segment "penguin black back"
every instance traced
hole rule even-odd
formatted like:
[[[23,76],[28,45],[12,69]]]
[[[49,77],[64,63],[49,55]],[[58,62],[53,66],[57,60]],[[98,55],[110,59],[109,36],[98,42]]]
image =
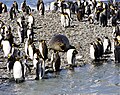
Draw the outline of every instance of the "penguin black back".
[[[41,55],[44,61],[45,60],[48,58],[48,50],[45,40],[40,40],[40,44],[39,48]]]
[[[61,71],[60,70],[61,61],[60,58],[58,50],[55,54],[55,57],[53,63],[53,68],[55,72]]]

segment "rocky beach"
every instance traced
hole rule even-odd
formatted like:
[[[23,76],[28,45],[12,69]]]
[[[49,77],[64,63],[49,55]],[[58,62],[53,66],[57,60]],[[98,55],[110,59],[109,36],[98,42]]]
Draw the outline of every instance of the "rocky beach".
[[[102,39],[103,41],[104,36],[108,36],[112,42],[112,27],[108,26],[109,27],[102,27],[98,24],[89,24],[85,17],[84,20],[80,22],[77,19],[76,15],[74,14],[72,14],[72,20],[70,26],[71,27],[64,28],[61,26],[60,17],[60,13],[58,12],[54,13],[47,11],[46,11],[44,16],[38,15],[40,14],[36,11],[33,11],[32,14],[33,15],[35,19],[34,30],[33,30],[35,34],[34,37],[35,42],[34,43],[37,49],[38,47],[38,42],[41,38],[42,39],[46,40],[47,46],[50,40],[54,35],[61,34],[65,35],[68,38],[71,45],[75,46],[78,52],[77,56],[81,56],[83,57],[77,60],[76,59],[76,64],[78,64],[78,66],[81,66],[81,64],[91,64],[92,62],[92,61],[89,56],[90,43],[94,41],[98,37]],[[7,25],[10,25],[12,28],[12,32],[14,36],[14,40],[16,44],[20,44],[18,38],[17,28],[17,24],[16,21],[18,17],[22,16],[20,15],[25,15],[25,16],[27,20],[27,15],[21,12],[22,13],[17,14],[17,18],[15,18],[15,19],[11,21],[10,18],[9,13],[5,13],[0,15],[0,19]],[[6,67],[6,62],[3,57],[3,52],[1,48],[0,53],[0,72],[0,78],[2,79],[2,77],[7,77],[6,73],[7,71],[7,70],[2,68]],[[63,66],[67,64],[66,56],[66,53],[60,53],[62,67]],[[24,54],[24,44],[22,44],[20,48],[19,46],[19,50]],[[51,55],[51,51],[49,51],[49,56],[48,56],[50,59]],[[1,83],[3,80],[0,80]],[[49,64],[49,61],[48,62]]]

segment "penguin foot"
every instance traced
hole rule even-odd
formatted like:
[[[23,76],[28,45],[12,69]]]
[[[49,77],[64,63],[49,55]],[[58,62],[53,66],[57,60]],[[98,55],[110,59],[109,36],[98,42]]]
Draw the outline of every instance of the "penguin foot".
[[[35,80],[39,80],[39,77],[36,77]]]

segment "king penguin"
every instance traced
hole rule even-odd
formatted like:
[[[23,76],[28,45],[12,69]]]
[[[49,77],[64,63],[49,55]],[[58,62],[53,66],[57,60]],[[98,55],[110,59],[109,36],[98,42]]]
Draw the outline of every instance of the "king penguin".
[[[109,38],[107,37],[105,37],[103,41],[104,53],[108,53],[107,52],[111,51],[111,43]]]
[[[10,16],[11,21],[12,20],[17,17],[15,9],[14,4],[13,4],[9,12]]]
[[[68,8],[67,10],[66,7],[68,5],[64,4],[64,0],[62,3],[61,1],[61,7],[60,5],[61,11],[60,9],[61,13],[61,23],[62,27],[66,27],[65,28],[70,26],[70,20],[71,14]]]
[[[95,52],[94,43],[90,43],[90,58],[94,60],[95,58]]]
[[[10,54],[9,53],[7,60],[7,70],[11,78],[11,76],[13,71],[13,67],[15,62],[15,56]]]
[[[26,0],[24,0],[21,4],[21,8],[24,13],[25,11],[25,9],[27,5],[26,2]]]
[[[34,53],[35,49],[35,46],[31,39],[28,41],[28,55],[31,60],[33,60]]]
[[[37,5],[37,10],[38,10],[40,15],[44,15],[45,9],[44,3],[43,0],[38,0]]]
[[[24,73],[24,67],[20,60],[17,58],[14,64],[13,69],[13,75],[16,83],[19,83],[24,81],[25,80]]]
[[[66,13],[61,13],[61,26],[65,28],[70,26],[70,19],[68,14]]]
[[[41,65],[43,69],[43,78],[45,74],[45,62],[48,57],[48,50],[47,45],[45,40],[40,40],[39,43],[39,49],[40,55],[42,59],[42,65]]]
[[[33,62],[33,66],[36,73],[35,81],[36,80],[38,80],[43,78],[44,76],[43,72],[44,73],[43,71],[46,71],[43,69],[46,69],[42,67],[42,61],[40,59],[40,54],[39,49],[36,49],[34,55]]]
[[[18,6],[18,3],[15,1],[14,0],[13,5],[15,9],[15,12],[16,10],[19,14]]]
[[[90,43],[90,58],[94,61],[98,61],[100,56],[99,57],[100,53],[99,55],[100,52],[99,51],[100,49],[98,48],[100,48],[96,42],[92,42],[94,43]]]
[[[70,68],[75,66],[75,62],[76,54],[78,53],[76,49],[72,48],[68,50],[67,53],[67,60],[68,64],[70,67]]]
[[[10,43],[10,41],[8,40],[2,40],[2,42],[1,43],[4,54],[4,57],[8,57],[8,56],[11,52],[11,48],[12,50]]]
[[[51,57],[52,61],[51,59],[53,71],[55,72],[59,72],[60,70],[61,62],[60,58],[59,53],[58,51],[54,51],[53,55]]]
[[[34,23],[34,18],[32,14],[30,13],[28,17],[27,24],[29,29],[31,29],[33,27]]]
[[[25,17],[23,16],[19,18],[18,17],[17,22],[18,26],[17,27],[18,34],[20,43],[23,43],[24,41],[24,39],[27,34],[25,28],[26,24],[25,26]]]

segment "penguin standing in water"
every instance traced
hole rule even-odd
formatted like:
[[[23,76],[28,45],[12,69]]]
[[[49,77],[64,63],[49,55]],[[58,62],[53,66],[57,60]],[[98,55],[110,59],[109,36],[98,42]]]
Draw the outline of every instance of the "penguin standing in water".
[[[111,43],[109,38],[107,37],[105,37],[103,41],[104,52],[105,54],[110,51],[111,51]]]
[[[68,66],[69,64],[70,68],[73,68],[75,64],[75,61],[76,55],[78,52],[77,53],[76,49],[69,49],[67,52],[67,58]]]
[[[53,70],[55,72],[59,72],[60,70],[61,60],[60,59],[59,52],[58,51],[54,51],[54,52],[51,57],[51,61]]]
[[[39,49],[36,49],[34,55],[33,60],[33,64],[36,74],[35,80],[38,80],[43,78],[43,74],[42,61],[41,63],[39,56],[40,58],[40,54]]]
[[[41,65],[43,70],[43,74],[42,77],[44,77],[45,73],[45,62],[48,57],[48,50],[45,40],[40,40],[39,43],[39,47],[40,57],[42,58],[42,62]]]
[[[24,81],[25,80],[24,73],[24,67],[22,63],[19,59],[16,59],[16,60],[13,67],[13,76],[15,80],[16,83],[19,83]]]
[[[96,41],[92,43],[90,43],[90,58],[94,60],[95,61],[99,61],[100,57],[102,57],[103,53],[103,45],[100,39],[98,37],[97,41]]]
[[[98,57],[101,58],[102,58],[103,52],[104,54],[104,49],[102,40],[99,38],[97,38],[96,43],[98,50]]]
[[[45,9],[44,3],[43,0],[38,0],[37,5],[37,10],[38,10],[40,15],[44,15]]]

